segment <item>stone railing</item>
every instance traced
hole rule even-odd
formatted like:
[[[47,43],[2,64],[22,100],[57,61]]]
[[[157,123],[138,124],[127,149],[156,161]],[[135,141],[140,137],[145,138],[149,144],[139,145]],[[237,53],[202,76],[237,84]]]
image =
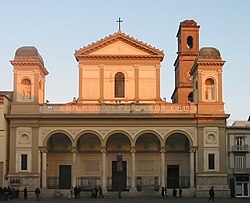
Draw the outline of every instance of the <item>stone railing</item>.
[[[236,146],[231,146],[230,149],[230,151],[235,152],[250,152],[250,146],[246,145],[234,145]]]
[[[181,114],[179,113],[186,114],[195,114],[197,110],[196,105],[192,104],[183,105],[175,104],[164,103],[158,104],[138,104],[132,103],[130,104],[45,104],[40,106],[40,113],[46,114],[67,113],[87,113],[91,114],[102,113],[110,114],[115,113],[119,113],[140,114]]]

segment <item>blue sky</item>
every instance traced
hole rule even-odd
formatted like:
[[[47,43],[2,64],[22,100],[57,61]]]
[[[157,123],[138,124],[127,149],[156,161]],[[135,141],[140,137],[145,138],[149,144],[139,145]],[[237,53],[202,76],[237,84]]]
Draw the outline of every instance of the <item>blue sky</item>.
[[[78,97],[78,72],[77,63],[74,57],[74,52],[80,48],[116,32],[118,28],[116,21],[119,17],[123,20],[122,27],[122,32],[164,51],[165,55],[161,71],[161,98],[166,97],[169,102],[174,88],[174,69],[173,64],[176,58],[177,46],[176,34],[180,22],[187,19],[194,19],[200,26],[200,47],[209,46],[215,47],[220,50],[222,57],[225,62],[223,73],[223,95],[226,112],[230,114],[229,123],[235,120],[246,120],[250,114],[250,66],[248,60],[250,56],[250,0],[233,1],[223,0],[192,0],[188,1],[184,0],[177,1],[159,0],[47,0],[40,1],[30,0],[9,0],[0,2],[0,90],[12,90],[13,82],[13,69],[9,61],[13,59],[16,49],[22,46],[31,45],[36,46],[44,60],[46,67],[50,73],[46,79],[46,98],[52,103],[59,103],[71,101],[73,97]],[[60,91],[61,87],[65,91]]]

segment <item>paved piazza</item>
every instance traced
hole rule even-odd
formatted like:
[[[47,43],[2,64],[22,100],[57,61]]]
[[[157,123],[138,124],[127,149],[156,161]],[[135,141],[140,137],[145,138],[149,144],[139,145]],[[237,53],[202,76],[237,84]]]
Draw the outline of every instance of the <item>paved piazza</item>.
[[[92,199],[88,196],[84,196],[79,199],[75,199],[59,198],[56,199],[47,197],[45,198],[42,197],[41,201],[38,202],[51,203],[74,203],[72,202],[79,203],[88,203],[90,202],[95,203],[99,202],[100,203],[124,202],[133,203],[155,203],[157,200],[157,203],[171,202],[172,203],[197,203],[208,202],[208,198],[184,198],[186,197],[173,199],[174,198],[170,197],[164,199],[159,196],[146,196],[126,197],[122,197],[122,199],[118,199],[118,198],[115,194],[115,196],[111,195],[102,199]],[[249,202],[250,198],[219,198],[215,198],[214,202],[227,203],[245,203]],[[23,203],[36,202],[35,197],[31,197],[26,200],[22,199],[24,198],[10,200],[10,201],[7,202],[18,203]]]

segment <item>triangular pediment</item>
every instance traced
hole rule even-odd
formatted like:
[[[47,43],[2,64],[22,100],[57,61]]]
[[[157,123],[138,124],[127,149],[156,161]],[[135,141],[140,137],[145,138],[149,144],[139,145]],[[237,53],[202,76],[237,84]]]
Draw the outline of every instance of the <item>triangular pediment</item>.
[[[82,48],[75,52],[75,56],[78,61],[80,58],[99,57],[133,57],[137,57],[158,58],[162,60],[164,56],[163,52],[147,44],[137,40],[123,33],[119,32],[116,33],[105,38],[101,40]]]
[[[90,55],[150,55],[150,54],[126,43],[122,41],[118,41],[111,44],[90,53]]]

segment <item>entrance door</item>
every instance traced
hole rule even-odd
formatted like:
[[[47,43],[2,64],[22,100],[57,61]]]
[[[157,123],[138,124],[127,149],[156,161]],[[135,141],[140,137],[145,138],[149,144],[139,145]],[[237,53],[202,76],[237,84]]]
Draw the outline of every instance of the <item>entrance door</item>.
[[[167,168],[167,188],[179,188],[179,165],[168,165]]]
[[[113,190],[117,191],[120,186],[121,190],[125,190],[127,189],[126,186],[126,180],[127,176],[126,167],[126,161],[122,161],[122,170],[119,169],[117,165],[117,161],[112,161],[112,190]]]
[[[71,187],[71,165],[60,165],[59,168],[59,188],[62,189],[70,189]]]
[[[249,189],[249,183],[245,182],[243,183],[236,183],[236,196],[239,197],[249,197],[249,191],[248,193]]]

